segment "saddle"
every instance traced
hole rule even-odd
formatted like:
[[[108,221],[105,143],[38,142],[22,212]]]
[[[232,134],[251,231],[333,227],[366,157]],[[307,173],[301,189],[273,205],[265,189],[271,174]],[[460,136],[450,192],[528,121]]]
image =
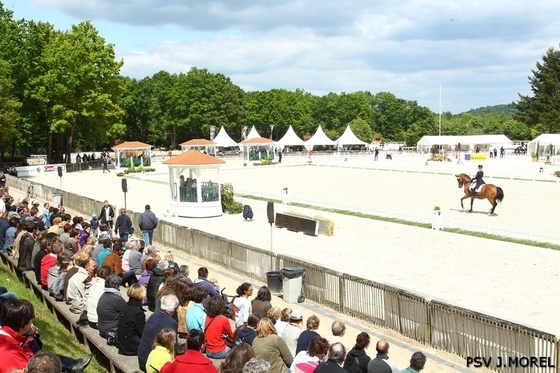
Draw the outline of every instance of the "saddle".
[[[469,188],[470,191],[480,192],[482,188],[485,184],[484,181],[475,191],[475,187],[477,182],[475,179],[471,184]]]

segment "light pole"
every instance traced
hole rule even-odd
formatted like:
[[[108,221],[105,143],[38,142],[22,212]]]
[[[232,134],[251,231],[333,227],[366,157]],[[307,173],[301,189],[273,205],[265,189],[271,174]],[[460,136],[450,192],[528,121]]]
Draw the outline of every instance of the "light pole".
[[[270,126],[270,140],[272,140],[272,138],[274,126],[272,123]]]

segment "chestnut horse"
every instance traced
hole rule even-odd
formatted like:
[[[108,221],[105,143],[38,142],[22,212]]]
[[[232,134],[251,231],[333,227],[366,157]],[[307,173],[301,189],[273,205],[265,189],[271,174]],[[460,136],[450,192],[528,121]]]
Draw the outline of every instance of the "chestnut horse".
[[[490,210],[489,214],[493,214],[496,207],[499,201],[501,203],[504,197],[504,193],[502,189],[492,184],[484,184],[481,189],[476,195],[476,198],[481,199],[488,199],[492,205],[492,209]],[[471,198],[471,203],[469,212],[473,212],[472,211],[473,204],[472,193],[469,188],[471,184],[471,177],[463,173],[459,175],[455,175],[457,179],[459,188],[463,187],[465,195],[461,199],[461,206],[463,209],[463,200],[467,198]]]

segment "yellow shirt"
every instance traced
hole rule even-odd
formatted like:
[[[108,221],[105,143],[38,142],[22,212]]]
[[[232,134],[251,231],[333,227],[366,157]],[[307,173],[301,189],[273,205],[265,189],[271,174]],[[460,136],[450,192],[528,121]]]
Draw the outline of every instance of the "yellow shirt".
[[[170,362],[173,361],[173,356],[164,346],[157,345],[150,353],[147,360],[146,365],[146,373],[158,373],[166,362]]]

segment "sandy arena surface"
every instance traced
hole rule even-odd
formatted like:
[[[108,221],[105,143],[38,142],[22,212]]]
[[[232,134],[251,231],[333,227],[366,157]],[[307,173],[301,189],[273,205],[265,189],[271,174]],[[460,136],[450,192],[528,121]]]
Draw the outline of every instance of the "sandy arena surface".
[[[560,334],[555,318],[560,301],[559,281],[556,263],[560,263],[560,252],[552,250],[514,244],[324,212],[317,212],[287,205],[275,204],[276,212],[302,211],[308,214],[328,217],[335,222],[335,236],[312,237],[280,229],[273,229],[273,250],[337,270],[380,282],[394,285],[517,322],[551,333]],[[532,232],[541,239],[560,243],[560,234],[556,228],[560,215],[560,209],[555,202],[560,185],[552,174],[559,167],[545,166],[543,173],[538,172],[541,164],[533,163],[526,157],[509,157],[485,161],[485,181],[502,187],[505,193],[504,204],[498,205],[495,216],[487,216],[490,206],[487,201],[475,200],[474,213],[461,212],[459,200],[463,195],[453,174],[462,172],[473,175],[477,164],[433,163],[425,166],[425,157],[393,154],[393,161],[381,160],[373,163],[373,156],[315,156],[311,167],[305,165],[306,157],[284,157],[282,165],[259,167],[243,167],[241,160],[228,161],[221,173],[221,182],[233,182],[235,191],[280,199],[283,187],[288,187],[292,201],[349,208],[362,208],[365,212],[430,222],[434,205],[441,206],[444,225],[460,224],[466,228],[525,238]],[[169,195],[167,168],[156,164],[157,173],[128,179],[127,208],[141,212],[147,202],[160,218],[210,232],[265,249],[270,249],[270,230],[266,217],[266,202],[247,199],[237,199],[252,206],[255,213],[255,221],[247,222],[238,215],[204,219],[164,218]],[[62,179],[64,189],[100,200],[106,199],[120,207],[124,201],[119,177],[96,170],[65,174]],[[44,174],[32,180],[56,187],[61,186],[57,174]],[[214,174],[199,180],[216,179]]]

